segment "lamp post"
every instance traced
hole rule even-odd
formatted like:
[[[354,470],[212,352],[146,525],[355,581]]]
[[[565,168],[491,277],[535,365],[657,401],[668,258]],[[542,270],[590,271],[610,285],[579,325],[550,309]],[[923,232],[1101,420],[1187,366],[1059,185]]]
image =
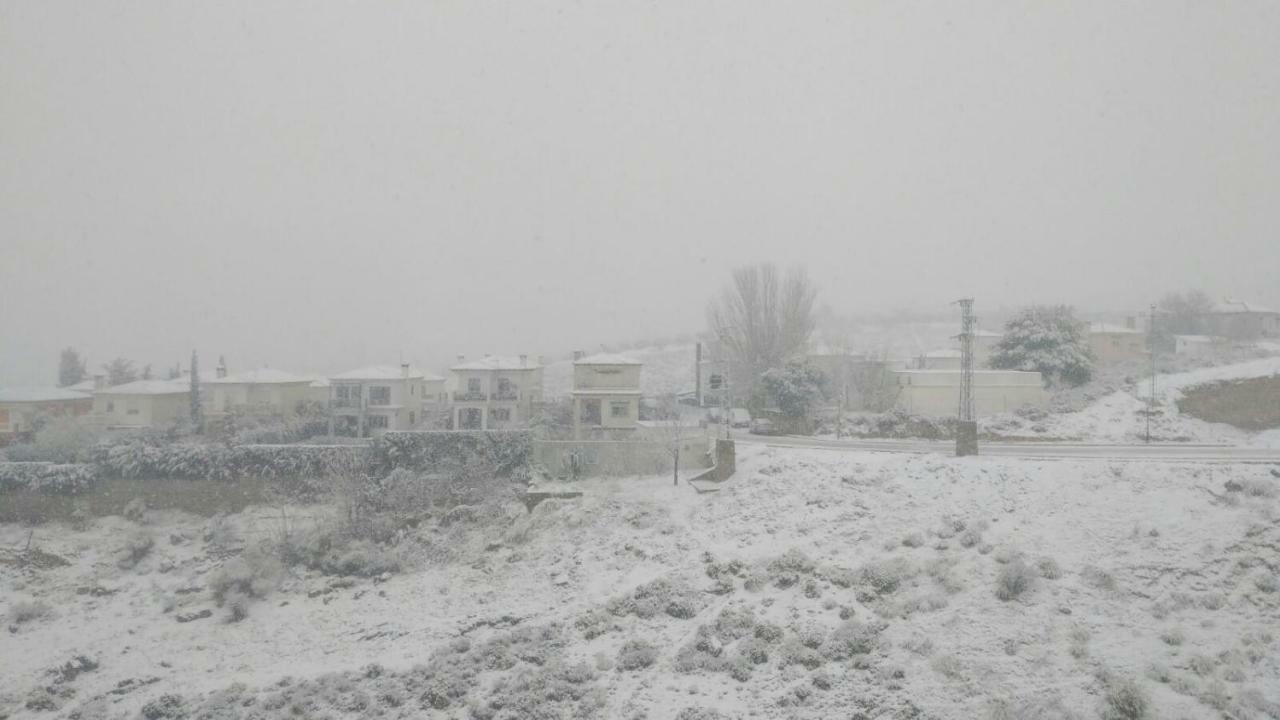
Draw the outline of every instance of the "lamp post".
[[[1149,324],[1148,333],[1151,370],[1150,387],[1150,396],[1146,416],[1145,444],[1151,444],[1151,418],[1155,408],[1156,398],[1156,337],[1155,333],[1156,311],[1156,306],[1151,304],[1149,314]]]

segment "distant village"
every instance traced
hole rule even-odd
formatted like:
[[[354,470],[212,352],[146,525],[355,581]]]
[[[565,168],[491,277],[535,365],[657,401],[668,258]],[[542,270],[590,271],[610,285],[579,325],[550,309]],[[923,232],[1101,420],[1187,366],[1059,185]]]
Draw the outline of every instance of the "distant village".
[[[549,363],[545,357],[528,355],[459,357],[442,375],[405,362],[357,368],[320,378],[273,368],[232,368],[220,357],[212,370],[184,368],[174,368],[165,379],[139,379],[112,385],[103,372],[62,387],[0,387],[0,443],[26,436],[47,417],[78,416],[105,431],[163,429],[191,421],[194,389],[202,418],[211,428],[232,418],[310,419],[330,437],[366,438],[390,431],[433,430],[478,431],[551,426],[575,440],[626,439],[666,423],[707,426],[722,423],[751,428],[750,404],[759,416],[775,415],[751,398],[752,381],[720,340],[710,337],[666,351],[676,355],[674,381],[667,379],[668,393],[647,392],[644,362],[633,352],[573,353],[571,358]],[[821,408],[841,412],[901,412],[912,415],[941,417],[955,414],[961,379],[961,354],[955,342],[913,355],[889,350],[871,352],[811,338],[803,360],[825,378]],[[990,368],[990,358],[1005,333],[982,327],[973,333],[975,407],[979,417],[1025,408],[1048,409],[1049,394],[1040,371]],[[1230,299],[1215,303],[1204,319],[1205,333],[1170,335],[1172,354],[1183,357],[1207,356],[1234,342],[1280,337],[1280,311]],[[1094,362],[1100,367],[1144,361],[1151,353],[1150,314],[1134,315],[1112,321],[1080,323]],[[550,367],[571,379],[549,393],[544,377]],[[726,411],[742,406],[741,423]]]

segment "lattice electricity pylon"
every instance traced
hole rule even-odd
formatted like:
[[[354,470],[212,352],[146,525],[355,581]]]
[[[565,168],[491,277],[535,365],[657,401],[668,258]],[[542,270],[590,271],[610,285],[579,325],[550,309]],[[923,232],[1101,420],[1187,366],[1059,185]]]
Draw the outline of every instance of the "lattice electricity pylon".
[[[974,330],[976,319],[973,314],[973,298],[965,298],[957,301],[961,308],[962,314],[962,328],[959,337],[961,348],[961,369],[962,373],[958,413],[960,421],[968,422],[975,420],[973,390],[974,368],[974,355],[973,348]]]

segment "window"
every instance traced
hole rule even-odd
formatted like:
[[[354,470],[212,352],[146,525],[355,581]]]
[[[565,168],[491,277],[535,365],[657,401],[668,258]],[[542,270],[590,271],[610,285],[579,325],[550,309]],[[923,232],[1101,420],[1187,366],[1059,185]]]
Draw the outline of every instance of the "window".
[[[482,392],[481,386],[482,384],[480,378],[469,378],[467,381],[467,390],[468,394],[478,394]]]
[[[412,410],[409,414],[409,424],[412,428],[416,423],[416,414]]]
[[[338,385],[334,388],[335,394],[335,402],[338,407],[357,407],[359,404],[359,390],[358,386]]]
[[[417,386],[418,385],[410,383],[411,396],[416,396],[416,390]]]
[[[389,425],[387,416],[383,415],[369,415],[366,420],[366,424],[369,429],[386,429]]]
[[[491,418],[496,421],[503,422],[508,422],[511,418],[511,413],[509,408],[493,408],[491,411]]]
[[[622,418],[629,417],[630,413],[630,403],[625,401],[612,401],[610,404],[610,415],[614,418]]]
[[[370,386],[368,390],[369,402],[369,406],[382,405],[380,406],[390,405],[390,386]]]
[[[722,387],[723,381],[723,377],[718,373],[710,374],[709,383],[710,389],[714,390],[718,390]]]
[[[140,413],[139,405],[137,400],[126,400],[126,413],[129,415],[136,415]]]

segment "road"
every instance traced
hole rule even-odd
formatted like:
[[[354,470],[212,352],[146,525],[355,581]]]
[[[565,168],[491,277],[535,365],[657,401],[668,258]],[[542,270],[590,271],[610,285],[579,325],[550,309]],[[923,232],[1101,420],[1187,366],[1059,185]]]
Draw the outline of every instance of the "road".
[[[980,454],[989,456],[1060,459],[1067,458],[1097,458],[1101,459],[1214,462],[1280,463],[1280,448],[1263,448],[1176,443],[1128,445],[1055,442],[981,442],[979,449]],[[735,431],[732,436],[738,442],[773,446],[850,451],[953,455],[955,446],[954,441],[854,439],[844,440],[803,436],[761,436]]]

